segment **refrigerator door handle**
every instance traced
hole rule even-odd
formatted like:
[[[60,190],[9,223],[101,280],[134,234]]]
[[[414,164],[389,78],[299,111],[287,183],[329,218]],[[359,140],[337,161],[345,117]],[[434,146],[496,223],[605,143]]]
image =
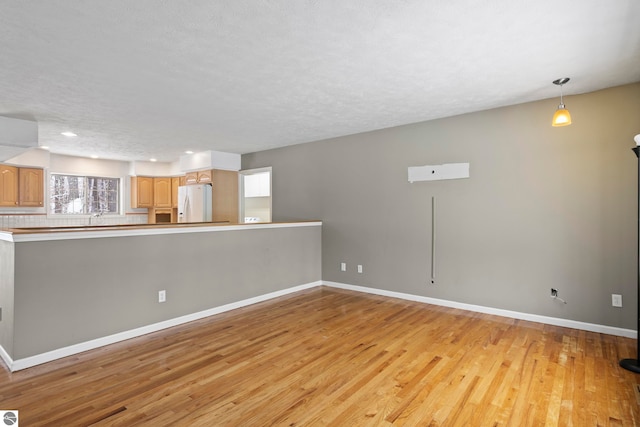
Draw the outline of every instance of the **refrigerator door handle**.
[[[189,199],[188,195],[185,195],[184,202],[184,206],[183,210],[185,222],[188,222],[190,219],[190,213],[189,209],[190,209]]]
[[[181,201],[181,206],[179,206],[178,217],[178,222],[186,222],[187,207],[188,203],[188,198],[186,194],[181,198],[180,203]]]

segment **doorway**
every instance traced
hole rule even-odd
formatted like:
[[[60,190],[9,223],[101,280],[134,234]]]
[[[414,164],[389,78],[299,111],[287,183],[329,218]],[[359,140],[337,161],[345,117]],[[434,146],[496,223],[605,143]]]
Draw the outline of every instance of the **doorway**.
[[[240,171],[241,201],[241,218],[244,223],[263,223],[272,221],[272,185],[271,181],[272,169],[271,167],[262,168]]]

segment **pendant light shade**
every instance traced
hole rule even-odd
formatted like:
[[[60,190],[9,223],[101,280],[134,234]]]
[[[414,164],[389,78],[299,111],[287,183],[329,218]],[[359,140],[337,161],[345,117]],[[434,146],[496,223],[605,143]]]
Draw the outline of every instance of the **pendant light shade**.
[[[560,87],[560,103],[553,117],[552,122],[552,126],[557,127],[570,125],[572,123],[571,116],[569,112],[565,107],[563,102],[562,85],[566,83],[571,79],[567,77],[556,80],[552,82]]]
[[[552,126],[557,127],[569,125],[572,123],[571,118],[569,111],[565,108],[563,104],[561,104],[556,111],[553,117],[552,122]]]

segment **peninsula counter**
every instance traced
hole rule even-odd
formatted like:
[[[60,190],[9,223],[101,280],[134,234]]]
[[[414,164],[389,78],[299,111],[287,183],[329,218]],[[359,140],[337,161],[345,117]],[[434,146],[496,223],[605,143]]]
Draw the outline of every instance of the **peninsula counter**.
[[[0,355],[11,370],[17,370],[105,345],[321,284],[321,221],[254,224],[192,224],[65,227],[0,230]],[[165,291],[167,302],[159,302],[159,291]]]

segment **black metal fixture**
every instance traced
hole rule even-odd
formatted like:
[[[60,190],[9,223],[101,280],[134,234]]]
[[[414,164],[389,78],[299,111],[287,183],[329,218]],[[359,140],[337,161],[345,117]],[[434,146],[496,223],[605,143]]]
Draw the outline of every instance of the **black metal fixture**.
[[[637,315],[638,320],[637,327],[638,334],[640,331],[640,133],[634,137],[637,146],[632,149],[638,158],[638,222],[637,255],[637,290],[638,294],[637,307],[638,310]],[[619,362],[621,367],[628,370],[636,373],[640,373],[640,346],[637,342],[637,357],[634,359],[623,359]]]

